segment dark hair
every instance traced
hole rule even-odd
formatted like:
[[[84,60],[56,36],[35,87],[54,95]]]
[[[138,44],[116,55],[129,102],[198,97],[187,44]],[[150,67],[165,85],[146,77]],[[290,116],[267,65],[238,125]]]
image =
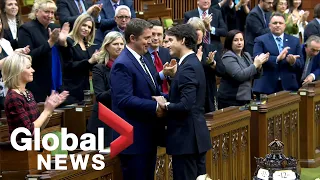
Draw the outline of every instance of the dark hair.
[[[5,9],[6,1],[8,0],[0,0],[0,9],[3,29],[9,29],[8,19],[6,14]],[[21,10],[21,6],[20,8],[18,0],[16,0],[18,7],[18,12],[16,16],[17,29],[23,24],[20,14]]]
[[[273,9],[276,13],[277,11],[277,5],[279,4],[280,0],[275,0],[273,3]],[[287,2],[287,6],[290,6],[288,4],[288,0],[284,0]]]
[[[314,18],[320,18],[320,3],[318,3],[314,8]]]
[[[141,35],[142,35],[144,30],[150,28],[148,29],[152,28],[152,24],[151,24],[145,20],[137,18],[133,18],[135,19],[130,20],[126,27],[124,34],[125,34],[125,39],[127,43],[130,43],[130,36],[133,35],[137,38]]]
[[[273,13],[270,17],[269,23],[270,21],[271,23],[271,19],[274,17],[281,17],[285,20],[284,21],[286,20],[285,16],[281,13],[280,12],[277,12]]]
[[[226,36],[225,39],[224,45],[224,49],[223,53],[224,53],[230,50],[233,51],[232,46],[232,45],[235,35],[241,33],[243,36],[244,37],[243,31],[242,33],[240,30],[235,29],[230,31],[229,31]],[[242,52],[243,54],[243,51]]]
[[[195,29],[189,24],[181,24],[174,26],[170,28],[170,29],[166,31],[166,34],[170,36],[174,36],[178,39],[176,40],[182,40],[184,37],[185,41],[185,46],[189,49],[195,50],[197,41],[197,34]]]
[[[4,36],[4,28],[3,28],[2,29],[0,32],[0,38],[1,40]],[[3,19],[3,14],[0,13],[0,18],[2,26],[3,27]]]
[[[150,23],[154,26],[161,26],[162,28],[162,24],[160,20],[155,20],[151,19],[153,20],[148,20],[149,24]]]
[[[292,13],[294,8],[294,6],[293,3],[294,5],[294,0],[289,0],[289,13]],[[301,10],[302,8],[302,1],[304,0],[301,0],[301,2],[300,6],[296,9]]]

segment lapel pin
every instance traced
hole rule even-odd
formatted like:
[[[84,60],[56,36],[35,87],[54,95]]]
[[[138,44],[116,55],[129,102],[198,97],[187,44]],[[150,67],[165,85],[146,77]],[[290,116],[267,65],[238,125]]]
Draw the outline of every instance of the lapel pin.
[[[288,41],[288,39],[285,39],[285,41]]]

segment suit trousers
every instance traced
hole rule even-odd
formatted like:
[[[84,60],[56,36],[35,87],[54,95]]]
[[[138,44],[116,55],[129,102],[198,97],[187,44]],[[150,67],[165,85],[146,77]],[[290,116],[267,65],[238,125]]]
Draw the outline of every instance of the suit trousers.
[[[156,161],[157,151],[154,152],[146,154],[120,154],[119,156],[121,163],[121,167],[123,176],[123,180],[153,180],[154,178],[154,174]]]
[[[204,153],[196,154],[174,155],[172,155],[173,178],[175,180],[196,180],[196,178],[200,175],[206,174],[206,152],[202,152]]]

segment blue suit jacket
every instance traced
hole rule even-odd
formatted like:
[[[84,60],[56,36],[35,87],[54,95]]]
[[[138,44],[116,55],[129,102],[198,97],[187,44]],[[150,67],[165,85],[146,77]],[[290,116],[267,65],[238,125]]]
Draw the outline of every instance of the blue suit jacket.
[[[260,78],[255,80],[253,87],[253,91],[262,93],[267,94],[275,93],[277,85],[278,78],[280,77],[282,82],[283,89],[290,91],[295,91],[299,89],[298,76],[300,71],[303,66],[303,62],[302,62],[301,58],[297,58],[295,64],[291,66],[285,59],[280,61],[276,64],[276,59],[279,54],[278,47],[271,33],[270,33],[257,37],[255,40],[254,49],[253,51],[254,57],[262,53],[270,52],[270,57],[268,61],[263,64],[263,74]],[[290,47],[288,54],[299,55],[302,57],[301,52],[301,47],[298,38],[292,36],[284,33],[283,47]]]
[[[312,62],[311,73],[313,73],[315,76],[317,81],[319,79],[320,73],[320,52],[318,55],[312,58]],[[301,57],[303,64],[302,69],[301,69],[299,78],[300,80],[304,69],[306,58],[305,44],[303,44],[302,49],[302,59]]]
[[[157,149],[156,141],[158,133],[157,128],[157,122],[156,111],[157,103],[153,100],[151,96],[160,96],[160,90],[154,87],[153,82],[146,75],[142,67],[141,66],[129,50],[125,48],[115,61],[111,70],[110,78],[112,109],[116,114],[125,120],[134,127],[134,143],[121,153],[126,154],[136,154],[149,153]],[[113,136],[115,140],[120,135],[114,132]],[[151,66],[145,59],[147,67]],[[151,68],[149,68],[149,69],[153,75]]]
[[[96,4],[100,4],[102,3],[103,5],[102,9],[100,13],[101,18],[100,27],[97,31],[96,34],[96,43],[101,44],[104,38],[104,32],[110,30],[115,27],[116,27],[116,23],[114,18],[115,14],[115,11],[110,1],[111,0],[101,0]],[[133,1],[131,0],[120,0],[119,5],[125,5],[129,7],[131,12],[131,18],[135,18],[136,17],[134,8],[133,7]]]

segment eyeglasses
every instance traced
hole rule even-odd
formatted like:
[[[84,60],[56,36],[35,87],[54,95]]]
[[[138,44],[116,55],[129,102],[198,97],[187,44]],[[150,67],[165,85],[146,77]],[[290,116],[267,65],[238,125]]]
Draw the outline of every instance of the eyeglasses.
[[[128,19],[132,17],[129,16],[115,16],[119,19]]]

